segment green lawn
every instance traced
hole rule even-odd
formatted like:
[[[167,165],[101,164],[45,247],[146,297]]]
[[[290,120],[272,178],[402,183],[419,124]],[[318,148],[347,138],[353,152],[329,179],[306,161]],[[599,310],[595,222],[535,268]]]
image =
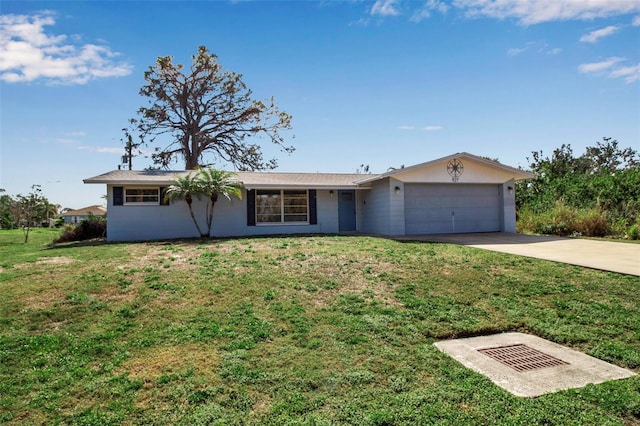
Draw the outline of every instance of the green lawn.
[[[307,424],[311,425],[350,424],[375,425],[394,424],[594,424],[640,424],[640,377],[527,399],[515,397],[438,351],[431,343],[440,339],[508,331],[529,332],[640,373],[640,284],[638,278],[447,244],[405,243],[366,237],[313,237],[175,241],[163,243],[111,244],[94,243],[47,248],[54,234],[38,229],[24,246],[21,232],[0,232],[0,423],[17,424]]]

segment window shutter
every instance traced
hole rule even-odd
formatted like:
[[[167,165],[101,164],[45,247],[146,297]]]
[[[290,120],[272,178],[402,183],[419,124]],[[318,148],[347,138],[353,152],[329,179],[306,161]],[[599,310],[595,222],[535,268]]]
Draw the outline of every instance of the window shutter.
[[[256,226],[256,190],[247,190],[247,226]]]
[[[309,222],[312,226],[313,225],[317,224],[317,207],[316,190],[311,188],[308,192],[309,200]]]
[[[159,190],[160,201],[159,204],[163,206],[167,206],[171,204],[170,203],[168,199],[165,199],[167,188],[168,187],[160,187]]]
[[[123,194],[123,187],[113,187],[113,205],[116,206],[122,206],[123,204],[124,199]]]

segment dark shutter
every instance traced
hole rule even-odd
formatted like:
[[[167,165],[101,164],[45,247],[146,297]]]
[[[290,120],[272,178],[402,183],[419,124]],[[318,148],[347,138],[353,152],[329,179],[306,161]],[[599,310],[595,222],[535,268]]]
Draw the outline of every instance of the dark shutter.
[[[247,190],[247,226],[256,226],[256,190]]]
[[[317,224],[317,207],[316,190],[311,188],[308,192],[309,200],[309,222],[312,226],[313,225]]]
[[[159,205],[167,206],[170,204],[169,200],[165,198],[166,196],[167,187],[160,187],[159,189],[160,201]]]
[[[123,204],[124,199],[123,194],[123,187],[113,187],[113,205],[116,206],[122,206]]]

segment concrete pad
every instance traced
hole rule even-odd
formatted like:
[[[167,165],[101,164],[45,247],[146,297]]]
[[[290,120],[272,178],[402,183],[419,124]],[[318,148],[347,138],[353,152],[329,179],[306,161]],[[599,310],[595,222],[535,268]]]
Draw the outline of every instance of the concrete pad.
[[[515,332],[491,335],[442,341],[434,343],[436,347],[469,368],[489,378],[492,382],[517,396],[526,397],[536,397],[546,393],[567,389],[584,387],[588,384],[596,384],[608,381],[632,377],[635,373],[536,336]],[[478,351],[479,350],[509,345],[522,344],[563,361],[568,364],[520,372]]]
[[[508,233],[473,233],[471,234],[450,234],[398,237],[399,240],[410,240],[451,243],[477,248],[542,259],[565,263],[596,269],[632,275],[640,276],[640,244],[626,243],[584,239],[529,235]]]

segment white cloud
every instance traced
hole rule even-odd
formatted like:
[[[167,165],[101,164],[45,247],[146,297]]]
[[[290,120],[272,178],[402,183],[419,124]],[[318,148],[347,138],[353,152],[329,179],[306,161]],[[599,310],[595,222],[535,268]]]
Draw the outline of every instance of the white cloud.
[[[438,125],[428,125],[430,126],[423,127],[422,130],[429,131],[433,131],[442,130],[443,128],[442,126]]]
[[[618,63],[625,59],[618,57],[612,57],[603,61],[592,63],[588,63],[579,65],[578,69],[580,73],[599,73],[607,70],[613,67]]]
[[[124,76],[132,73],[133,67],[127,63],[114,61],[119,55],[105,46],[93,44],[79,45],[75,36],[69,37],[65,35],[50,35],[45,32],[45,27],[55,25],[54,15],[48,11],[35,15],[0,15],[0,58],[0,79],[9,83],[29,82],[41,79],[54,84],[84,84],[93,79]]]
[[[600,62],[581,64],[578,68],[579,72],[582,73],[598,75],[605,75],[611,78],[623,78],[627,84],[640,80],[640,64],[628,66],[619,66],[620,62],[624,61],[624,58],[616,57],[612,57]]]
[[[580,39],[581,42],[585,42],[594,43],[601,38],[611,35],[618,31],[620,28],[617,26],[607,26],[607,27],[597,30],[592,31],[587,34],[582,36]]]
[[[550,48],[546,42],[542,41],[534,41],[528,42],[522,47],[518,48],[511,48],[507,49],[507,54],[510,56],[516,56],[530,50],[534,51],[538,53],[545,53],[548,55],[556,55],[562,52],[562,48]]]
[[[371,15],[391,16],[395,16],[399,15],[399,13],[395,6],[398,0],[376,0],[371,9],[370,12]]]
[[[437,11],[444,15],[448,10],[448,5],[441,1],[437,0],[427,0],[425,4],[419,9],[414,12],[410,19],[410,21],[418,23],[430,17],[432,11]]]
[[[102,153],[113,154],[124,155],[125,152],[123,147],[95,147],[83,145],[77,147],[77,149],[82,150],[93,152]]]
[[[640,15],[634,17],[632,21],[632,26],[640,26]]]
[[[522,48],[510,48],[507,50],[507,54],[510,56],[516,56],[528,50],[529,46],[526,46]]]
[[[444,126],[436,125],[430,125],[422,127],[421,126],[420,130],[427,131],[433,131],[442,130]],[[404,130],[416,130],[417,128],[416,126],[410,125],[403,125],[399,126],[399,129]]]
[[[489,17],[501,19],[513,18],[518,19],[522,25],[530,25],[544,22],[570,20],[588,20],[622,14],[640,12],[640,0],[514,0],[453,0],[453,6],[464,10],[468,17]]]
[[[446,13],[451,9],[456,9],[469,18],[485,17],[499,19],[517,19],[521,25],[532,25],[545,22],[575,20],[590,20],[620,15],[640,12],[640,0],[424,0],[420,3],[408,0],[376,0],[369,10],[369,15],[385,16],[399,16],[401,9],[412,10],[409,20],[416,23],[430,18],[433,12]],[[633,18],[633,25],[640,26],[640,16]]]
[[[632,83],[636,81],[640,80],[640,64],[637,65],[618,68],[612,71],[609,75],[610,78],[618,78],[623,77],[626,83]]]

